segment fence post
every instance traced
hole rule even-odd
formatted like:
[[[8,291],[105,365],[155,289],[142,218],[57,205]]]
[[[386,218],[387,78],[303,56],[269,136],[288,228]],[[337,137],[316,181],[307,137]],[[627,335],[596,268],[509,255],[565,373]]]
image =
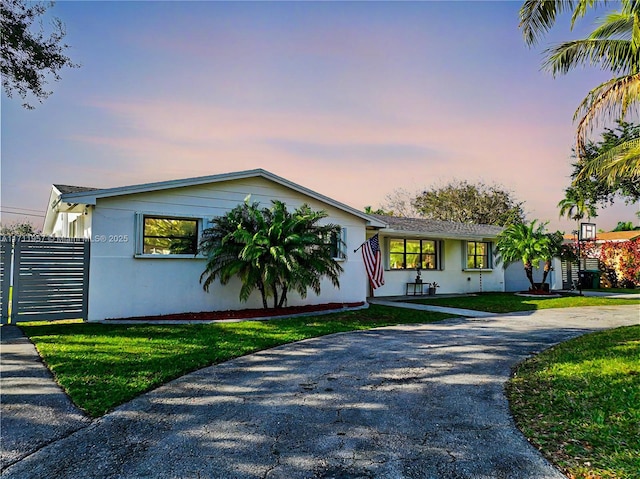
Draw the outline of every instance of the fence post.
[[[11,280],[12,284],[11,305],[11,311],[10,322],[15,323],[17,322],[18,310],[18,301],[20,294],[20,268],[21,256],[22,242],[20,237],[15,237],[13,245],[13,261],[12,276]]]
[[[0,324],[8,324],[10,319],[9,316],[9,307],[11,287],[11,264],[12,242],[12,237],[7,238],[3,237],[0,240]]]
[[[88,321],[88,311],[89,289],[89,278],[90,256],[90,248],[91,242],[85,238],[83,248],[84,265],[83,272],[83,288],[82,311],[82,318],[84,322]]]

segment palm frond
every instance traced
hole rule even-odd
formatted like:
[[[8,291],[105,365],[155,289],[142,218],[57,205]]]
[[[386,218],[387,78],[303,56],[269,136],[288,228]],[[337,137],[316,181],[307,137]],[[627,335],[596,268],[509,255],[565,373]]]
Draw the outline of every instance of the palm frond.
[[[574,114],[574,121],[579,118],[576,136],[576,151],[579,157],[584,157],[588,134],[601,116],[618,119],[624,117],[630,108],[636,107],[640,98],[640,72],[610,80],[598,86],[590,91]]]
[[[571,25],[572,28],[578,18],[584,16],[588,8],[600,3],[607,3],[606,0],[525,0],[519,12],[520,22],[519,26],[522,31],[525,40],[528,45],[535,45],[553,25],[558,15],[564,12],[573,10]]]
[[[624,178],[634,180],[640,180],[640,139],[630,140],[610,149],[601,155],[591,160],[586,160],[582,169],[574,181],[574,183],[580,181],[581,179],[595,177],[603,180],[612,185]]]
[[[546,50],[547,59],[543,65],[543,69],[551,72],[554,76],[567,73],[578,66],[594,66],[609,70],[616,74],[626,74],[633,70],[634,66],[638,65],[640,58],[637,51],[632,48],[631,43],[627,40],[597,39],[583,39],[563,43]]]

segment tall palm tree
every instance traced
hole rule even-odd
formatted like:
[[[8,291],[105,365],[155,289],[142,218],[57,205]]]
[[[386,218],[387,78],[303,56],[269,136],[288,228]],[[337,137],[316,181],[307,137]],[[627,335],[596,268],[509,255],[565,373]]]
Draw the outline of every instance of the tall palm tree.
[[[621,0],[621,10],[608,14],[588,38],[563,43],[548,50],[545,68],[555,74],[565,74],[578,66],[596,66],[613,73],[615,77],[591,90],[575,112],[574,121],[578,121],[576,137],[576,151],[580,159],[584,157],[587,136],[592,127],[602,116],[620,118],[633,108],[637,108],[640,97],[640,0]],[[538,0],[526,0],[520,11],[520,25],[527,44],[534,44],[553,24],[558,14],[568,10],[573,10],[571,25],[589,9],[608,2],[593,0],[560,0],[556,1]],[[595,176],[606,179],[611,185],[622,178],[640,178],[640,142],[620,145],[591,160],[585,161],[585,166],[579,177]]]
[[[538,264],[541,260],[547,260],[549,255],[550,245],[549,246],[550,239],[545,231],[546,223],[537,223],[537,220],[533,220],[530,224],[520,223],[512,224],[499,234],[497,239],[496,248],[499,253],[499,259],[506,265],[519,261],[523,263],[526,276],[529,281],[531,286],[531,290],[537,289],[533,279],[533,267]]]

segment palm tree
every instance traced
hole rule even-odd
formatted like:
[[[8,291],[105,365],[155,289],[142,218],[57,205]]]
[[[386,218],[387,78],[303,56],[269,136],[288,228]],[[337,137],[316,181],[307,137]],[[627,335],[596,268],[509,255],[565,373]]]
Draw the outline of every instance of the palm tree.
[[[587,217],[589,220],[593,217],[597,216],[597,212],[595,206],[587,201],[578,191],[572,188],[568,188],[565,192],[565,197],[558,203],[559,213],[559,217],[566,217],[572,220],[579,221]]]
[[[240,293],[240,299],[246,301],[253,290],[258,289],[261,294],[263,307],[267,308],[267,298],[273,298],[273,307],[286,306],[288,292],[293,289],[304,299],[309,289],[320,295],[321,278],[327,277],[335,287],[339,287],[339,276],[343,269],[333,256],[329,238],[339,239],[340,227],[334,224],[320,225],[319,221],[327,217],[326,213],[313,211],[306,204],[290,213],[282,201],[274,201],[271,207],[260,209],[257,203],[249,204],[248,200],[225,215],[215,219],[212,227],[204,231],[200,250],[207,256],[207,266],[200,278],[206,291],[212,282],[219,277],[222,284],[226,284],[233,275],[239,276],[243,284]]]
[[[546,223],[537,224],[537,220],[533,220],[530,224],[520,223],[516,223],[511,225],[498,235],[496,246],[499,253],[499,259],[506,265],[519,261],[523,263],[526,276],[529,281],[531,286],[531,290],[537,289],[533,279],[533,266],[538,264],[542,260],[547,260],[549,256],[550,244],[549,246],[550,238],[545,232]]]
[[[591,90],[574,114],[574,121],[578,121],[576,137],[576,151],[579,158],[584,158],[587,135],[597,120],[603,116],[620,118],[637,105],[640,98],[640,3],[636,0],[622,0],[620,11],[612,12],[603,19],[598,27],[585,39],[567,42],[547,50],[548,57],[544,67],[554,74],[565,74],[579,66],[598,66],[613,73],[615,77]],[[553,25],[558,14],[572,9],[572,27],[578,17],[584,16],[588,9],[607,2],[592,0],[564,1],[526,0],[520,11],[521,26],[526,43],[533,44]],[[640,178],[640,142],[635,141],[620,145],[585,163],[584,169],[577,179],[592,176],[603,178],[611,184],[624,178],[633,179]]]

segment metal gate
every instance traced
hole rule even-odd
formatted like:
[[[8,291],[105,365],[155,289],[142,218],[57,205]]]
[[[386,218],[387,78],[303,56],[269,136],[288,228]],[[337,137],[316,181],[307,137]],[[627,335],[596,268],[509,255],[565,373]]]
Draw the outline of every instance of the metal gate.
[[[2,323],[11,322],[40,320],[87,319],[88,300],[89,254],[90,244],[88,240],[39,237],[15,237],[10,242],[2,241],[1,297]]]

